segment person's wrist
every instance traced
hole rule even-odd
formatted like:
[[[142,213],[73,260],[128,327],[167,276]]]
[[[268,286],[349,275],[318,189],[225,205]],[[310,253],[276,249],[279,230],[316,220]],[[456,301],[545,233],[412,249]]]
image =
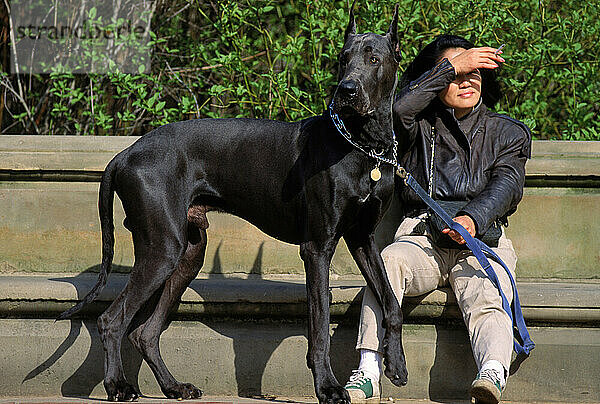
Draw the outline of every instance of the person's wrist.
[[[463,63],[461,63],[461,59],[455,60],[456,59],[460,57],[460,55],[459,55],[452,59],[449,59],[449,63],[453,66],[454,70],[456,76],[470,72],[471,70],[463,66]]]
[[[452,66],[455,74],[458,74],[457,69],[456,62],[454,62],[450,59],[446,58],[445,57],[442,61],[443,64],[444,60]]]

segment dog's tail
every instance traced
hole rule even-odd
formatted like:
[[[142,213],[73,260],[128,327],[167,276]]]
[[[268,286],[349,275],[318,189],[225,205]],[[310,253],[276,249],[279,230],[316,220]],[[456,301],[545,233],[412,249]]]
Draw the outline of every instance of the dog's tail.
[[[111,270],[114,253],[114,223],[113,212],[114,190],[113,180],[115,172],[116,162],[114,158],[106,168],[102,176],[99,193],[99,201],[98,203],[102,237],[102,261],[98,281],[83,299],[73,307],[65,311],[58,316],[56,321],[66,319],[78,312],[86,305],[94,300],[105,286],[107,281],[107,277]]]

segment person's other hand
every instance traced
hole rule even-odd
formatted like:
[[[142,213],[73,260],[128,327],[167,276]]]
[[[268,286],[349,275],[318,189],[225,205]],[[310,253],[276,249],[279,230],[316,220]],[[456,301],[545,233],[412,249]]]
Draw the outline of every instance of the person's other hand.
[[[456,55],[449,60],[455,70],[457,76],[471,73],[477,69],[485,68],[488,69],[494,69],[499,67],[499,64],[506,61],[501,56],[502,51],[496,53],[496,49],[489,47],[477,47],[466,50]]]
[[[453,221],[458,223],[464,227],[468,231],[470,235],[474,237],[476,233],[476,229],[475,224],[473,220],[470,216],[466,215],[461,215],[463,216],[458,216],[453,219]],[[461,235],[457,232],[448,228],[442,230],[442,233],[446,234],[453,240],[460,245],[465,244],[465,241]]]

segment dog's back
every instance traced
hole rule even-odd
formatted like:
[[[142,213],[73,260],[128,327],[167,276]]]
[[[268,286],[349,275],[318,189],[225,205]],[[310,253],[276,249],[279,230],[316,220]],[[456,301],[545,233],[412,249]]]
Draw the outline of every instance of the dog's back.
[[[189,206],[206,204],[213,208],[231,213],[250,221],[266,233],[284,241],[298,243],[304,239],[307,225],[302,219],[307,213],[306,189],[314,183],[321,187],[323,182],[335,176],[336,165],[352,150],[334,130],[330,121],[321,115],[294,123],[253,119],[204,119],[179,122],[163,126],[150,132],[116,157],[117,173],[117,191],[123,203],[127,215],[140,209],[134,201],[144,199],[152,193],[165,193],[170,197],[163,202],[172,205],[175,211],[185,211]],[[129,217],[128,222],[136,219]]]

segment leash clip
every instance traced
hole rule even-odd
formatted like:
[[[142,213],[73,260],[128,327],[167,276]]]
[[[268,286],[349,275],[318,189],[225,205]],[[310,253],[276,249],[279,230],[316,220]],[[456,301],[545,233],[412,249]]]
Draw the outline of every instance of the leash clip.
[[[398,166],[395,172],[395,174],[405,181],[405,185],[408,178],[408,173],[404,167]]]

